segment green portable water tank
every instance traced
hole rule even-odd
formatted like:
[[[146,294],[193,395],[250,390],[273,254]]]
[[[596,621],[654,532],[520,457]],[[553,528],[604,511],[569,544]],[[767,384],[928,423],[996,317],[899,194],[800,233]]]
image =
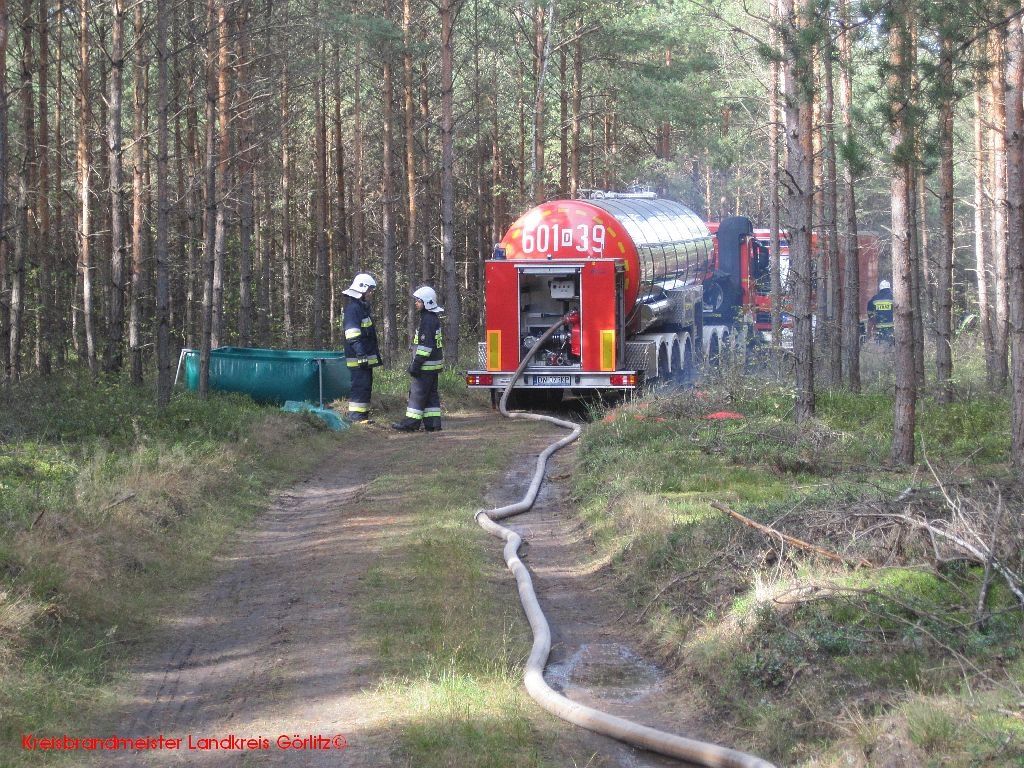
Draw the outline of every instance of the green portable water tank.
[[[336,351],[281,350],[233,347],[221,347],[211,351],[210,366],[210,386],[212,390],[239,392],[250,395],[256,402],[280,405],[289,400],[316,403],[326,403],[347,395],[350,390],[350,376],[343,353]],[[200,354],[198,350],[182,350],[184,379],[188,390],[197,391],[199,386]]]

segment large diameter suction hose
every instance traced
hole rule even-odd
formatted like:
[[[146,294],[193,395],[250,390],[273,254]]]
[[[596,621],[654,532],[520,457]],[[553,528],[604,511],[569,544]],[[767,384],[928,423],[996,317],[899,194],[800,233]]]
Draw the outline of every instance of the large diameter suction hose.
[[[523,539],[514,531],[495,522],[528,510],[532,507],[542,483],[548,458],[556,451],[576,440],[582,432],[579,424],[546,415],[529,413],[510,413],[507,409],[507,402],[514,385],[537,350],[565,321],[564,317],[547,329],[524,357],[502,394],[499,404],[500,413],[509,418],[548,422],[570,430],[570,434],[549,445],[538,457],[537,464],[530,486],[520,502],[493,509],[477,511],[475,518],[483,529],[506,542],[503,553],[507,566],[516,579],[520,599],[533,633],[533,645],[525,666],[525,686],[532,698],[545,709],[558,717],[584,728],[654,752],[712,768],[776,768],[772,764],[754,755],[668,733],[609,714],[571,700],[551,688],[544,679],[543,674],[551,648],[551,634],[549,625],[538,601],[529,571],[517,555]]]

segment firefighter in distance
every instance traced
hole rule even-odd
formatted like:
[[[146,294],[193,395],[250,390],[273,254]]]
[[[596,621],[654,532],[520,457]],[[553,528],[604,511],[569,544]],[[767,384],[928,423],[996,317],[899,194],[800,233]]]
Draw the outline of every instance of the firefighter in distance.
[[[351,378],[351,386],[347,419],[353,423],[364,423],[369,421],[368,414],[371,400],[373,380],[373,368],[381,364],[376,330],[370,312],[370,301],[377,284],[375,279],[367,273],[360,273],[355,276],[350,287],[342,291],[348,298],[343,315],[343,325],[345,337],[345,355]]]
[[[893,295],[890,282],[886,280],[882,280],[879,285],[879,290],[867,304],[869,338],[879,343],[894,344],[894,327],[893,312],[894,308]]]
[[[440,316],[444,309],[438,305],[436,292],[428,286],[422,286],[412,293],[420,318],[419,325],[413,340],[414,346],[412,360],[407,370],[412,379],[405,418],[392,425],[393,429],[404,432],[414,432],[422,427],[428,432],[441,431],[441,411],[438,387],[438,377],[443,364],[443,339]]]

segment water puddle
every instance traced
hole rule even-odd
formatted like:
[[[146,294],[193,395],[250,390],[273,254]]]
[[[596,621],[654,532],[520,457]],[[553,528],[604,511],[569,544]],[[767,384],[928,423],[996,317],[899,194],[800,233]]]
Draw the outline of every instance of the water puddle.
[[[583,645],[567,659],[547,666],[545,678],[553,688],[572,698],[573,692],[582,692],[603,700],[626,703],[639,700],[660,687],[663,675],[658,667],[646,661],[628,647],[617,643],[589,643]]]

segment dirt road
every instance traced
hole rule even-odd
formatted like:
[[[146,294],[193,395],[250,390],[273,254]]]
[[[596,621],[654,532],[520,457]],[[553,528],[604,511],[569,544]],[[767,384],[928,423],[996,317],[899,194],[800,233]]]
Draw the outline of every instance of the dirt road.
[[[225,556],[220,575],[202,594],[184,601],[153,648],[144,654],[125,681],[117,710],[104,724],[118,736],[183,739],[178,749],[106,753],[99,764],[119,766],[174,765],[261,766],[404,766],[373,688],[380,679],[373,650],[359,635],[349,595],[383,554],[389,533],[409,524],[407,498],[385,506],[368,504],[371,482],[384,471],[422,462],[424,436],[404,436],[375,428],[357,451],[346,441],[307,479],[277,496],[268,510]],[[582,528],[569,509],[558,480],[546,486],[535,510],[512,523],[530,541],[524,559],[535,574],[539,594],[555,633],[549,680],[572,697],[654,725],[686,729],[688,721],[656,666],[645,660],[616,619],[622,610]],[[565,736],[566,765],[613,766],[679,765],[571,727],[555,725]],[[488,412],[451,420],[442,436],[428,443],[431,456],[440,462],[453,446],[493,439],[499,418]],[[499,504],[520,496],[543,440],[533,432],[505,476],[497,478],[487,501]],[[564,454],[553,462],[548,474],[556,478],[569,472],[573,457]],[[266,748],[231,749],[230,738],[267,740]],[[518,599],[510,575],[507,599]],[[500,558],[500,545],[493,539],[494,558]]]

